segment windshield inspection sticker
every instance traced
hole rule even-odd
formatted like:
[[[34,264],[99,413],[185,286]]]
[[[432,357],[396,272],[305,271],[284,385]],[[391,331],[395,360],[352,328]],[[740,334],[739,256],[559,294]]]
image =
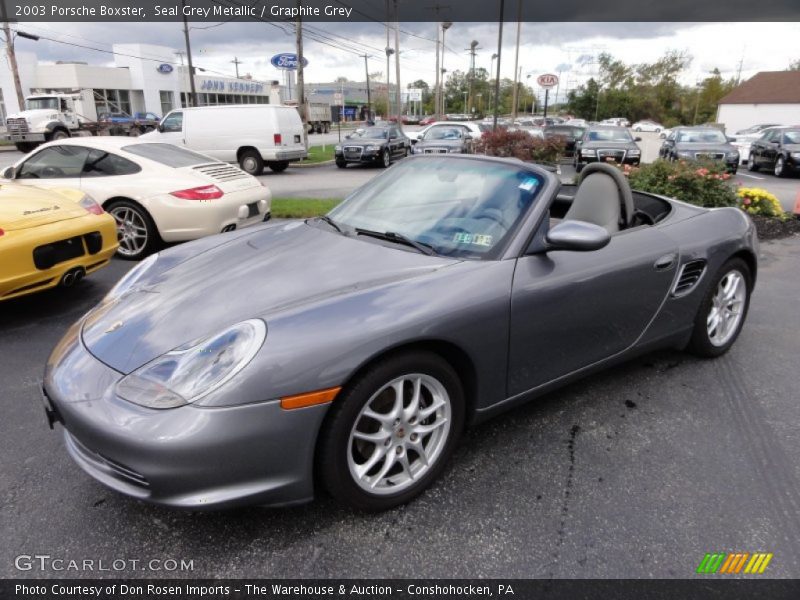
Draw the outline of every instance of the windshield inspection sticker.
[[[476,234],[472,234],[464,232],[457,232],[454,236],[454,242],[461,244],[471,244],[483,246],[491,246],[492,244],[493,236],[489,235]]]
[[[530,177],[520,183],[518,187],[522,190],[526,191],[530,191],[539,184],[539,180],[534,177]]]

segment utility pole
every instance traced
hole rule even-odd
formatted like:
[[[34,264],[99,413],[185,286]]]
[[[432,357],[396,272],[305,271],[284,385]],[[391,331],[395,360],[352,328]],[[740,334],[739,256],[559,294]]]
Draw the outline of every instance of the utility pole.
[[[296,43],[297,65],[297,83],[296,87],[298,99],[297,104],[303,126],[303,136],[304,146],[308,149],[308,131],[306,109],[304,84],[303,45],[302,33],[301,0],[297,0],[298,14],[296,21]]]
[[[368,63],[368,59],[369,55],[365,53],[364,55],[360,55],[364,58],[365,64],[366,87],[367,97],[367,121],[371,121],[371,99],[370,84]]]
[[[518,0],[517,9],[517,20],[516,43],[514,70],[514,84],[512,102],[512,119],[517,119],[518,110],[519,88],[521,84],[520,80],[521,76],[521,69],[518,71],[521,25],[522,0]]]
[[[499,91],[501,56],[504,13],[504,0],[500,0],[499,25],[498,41],[497,60],[497,73],[495,82],[493,116],[493,131],[496,131],[498,118],[499,104]]]
[[[441,75],[440,91],[441,95],[441,109],[437,106],[436,112],[441,115],[444,115],[445,111],[445,105],[446,103],[444,91],[445,85],[445,76],[446,70],[444,67],[444,59],[446,51],[446,46],[445,42],[446,36],[446,32],[453,24],[452,22],[449,21],[441,23],[442,33],[442,42],[441,65],[440,69]]]
[[[396,80],[397,125],[401,125],[402,105],[400,67],[399,33],[399,21],[398,0],[393,0],[394,6],[394,13],[395,23],[394,27],[395,31],[395,58]]]
[[[489,74],[489,79],[490,85],[493,75],[494,77],[494,62],[497,58],[497,54],[493,53],[491,57],[490,69]],[[490,91],[490,101],[488,105],[490,108],[493,107],[493,85]]]
[[[185,41],[189,72],[190,90],[189,106],[197,106],[197,99],[194,76],[194,71],[191,51],[188,24],[185,12],[186,0],[181,0],[181,3],[184,10],[182,11],[183,15],[184,33]]]
[[[391,100],[390,81],[391,67],[390,56],[395,52],[390,46],[390,27],[389,23],[390,17],[390,0],[385,0],[386,12],[386,20],[385,24],[386,32],[386,45],[385,49],[386,55],[386,87],[387,111],[385,117],[388,118],[392,114],[391,107]]]
[[[478,47],[479,42],[473,39],[468,50],[470,54],[470,66],[468,84],[468,93],[469,103],[465,102],[465,114],[470,114],[468,106],[474,106],[473,97],[473,90],[475,66],[476,50]]]
[[[236,77],[238,80],[239,76],[239,70],[238,68],[239,64],[242,64],[242,61],[238,61],[238,57],[235,57],[233,61],[229,61],[235,65],[235,71]]]
[[[25,111],[25,102],[20,79],[12,35],[6,15],[6,10],[5,3],[2,3],[3,20],[3,26],[5,37],[7,54],[10,68],[12,72],[17,98],[19,105],[19,111]]]

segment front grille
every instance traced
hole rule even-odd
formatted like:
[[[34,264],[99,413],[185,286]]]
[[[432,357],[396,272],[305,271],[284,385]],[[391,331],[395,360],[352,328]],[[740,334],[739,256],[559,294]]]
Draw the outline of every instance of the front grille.
[[[359,146],[345,146],[343,149],[345,158],[352,159],[360,159],[362,155],[363,148]]]
[[[601,161],[612,160],[616,162],[623,162],[626,156],[627,151],[623,150],[609,149],[598,149],[597,154],[598,160]]]
[[[725,158],[725,153],[710,153],[696,152],[695,155],[695,159],[700,160],[707,159],[716,160],[721,160]]]
[[[672,291],[672,296],[682,296],[687,294],[695,288],[705,271],[706,263],[704,260],[696,260],[685,263],[681,268],[677,279]]]
[[[6,120],[7,132],[10,134],[23,134],[29,132],[29,128],[27,122],[24,118],[10,118]]]
[[[149,488],[150,486],[149,482],[145,476],[127,466],[106,457],[88,448],[73,436],[71,436],[71,440],[74,446],[86,460],[92,463],[101,470],[115,477],[138,487]]]
[[[223,163],[213,163],[211,164],[199,165],[194,167],[194,169],[219,181],[225,182],[249,177],[249,175],[237,167],[235,166]]]
[[[55,265],[84,255],[85,251],[81,235],[36,247],[33,251],[33,257],[34,263],[37,269],[44,270],[51,268]]]

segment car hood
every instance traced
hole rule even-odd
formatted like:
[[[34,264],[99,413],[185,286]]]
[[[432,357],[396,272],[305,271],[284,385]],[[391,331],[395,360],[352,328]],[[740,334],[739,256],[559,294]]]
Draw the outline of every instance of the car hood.
[[[242,320],[259,317],[268,323],[276,315],[320,305],[337,297],[428,275],[459,261],[407,251],[401,246],[387,246],[362,238],[356,239],[300,222],[260,227],[246,234],[214,236],[215,245],[209,245],[208,239],[184,245],[163,253],[152,268],[133,289],[116,300],[105,302],[88,315],[82,330],[83,343],[95,357],[120,373],[128,373],[176,347],[218,332]]]
[[[343,140],[340,145],[343,147],[346,146],[364,146],[375,145],[379,146],[387,143],[387,139],[350,139],[348,140]]]
[[[680,151],[703,152],[732,152],[736,150],[730,143],[695,143],[683,142],[676,144],[676,150]]]
[[[32,121],[36,121],[41,119],[50,118],[53,114],[58,118],[59,111],[56,109],[33,109],[11,114],[7,116],[8,119],[21,118],[26,118]]]
[[[422,147],[460,147],[464,145],[464,140],[419,140],[415,145],[417,148]]]
[[[36,227],[68,219],[86,216],[88,212],[76,203],[83,197],[83,193],[78,190],[64,189],[46,189],[12,183],[3,183],[0,187],[0,223],[5,231],[12,231]]]

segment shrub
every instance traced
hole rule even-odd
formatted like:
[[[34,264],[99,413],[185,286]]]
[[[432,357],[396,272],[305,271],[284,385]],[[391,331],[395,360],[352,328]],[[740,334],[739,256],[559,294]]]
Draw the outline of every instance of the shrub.
[[[544,139],[534,137],[524,131],[510,131],[499,128],[493,132],[485,132],[476,145],[476,152],[491,156],[506,157],[514,157],[527,162],[555,163],[563,153],[565,148],[564,140],[560,138]]]
[[[784,212],[780,201],[772,194],[763,189],[757,188],[743,188],[738,188],[737,195],[740,200],[742,209],[749,214],[777,218],[784,220],[788,219],[788,215]]]
[[[626,164],[622,169],[624,174],[629,178],[632,188],[639,191],[653,193],[671,197],[693,204],[705,207],[738,206],[739,202],[731,180],[731,175],[725,171],[724,165],[681,161],[673,162],[660,160],[634,168]]]

